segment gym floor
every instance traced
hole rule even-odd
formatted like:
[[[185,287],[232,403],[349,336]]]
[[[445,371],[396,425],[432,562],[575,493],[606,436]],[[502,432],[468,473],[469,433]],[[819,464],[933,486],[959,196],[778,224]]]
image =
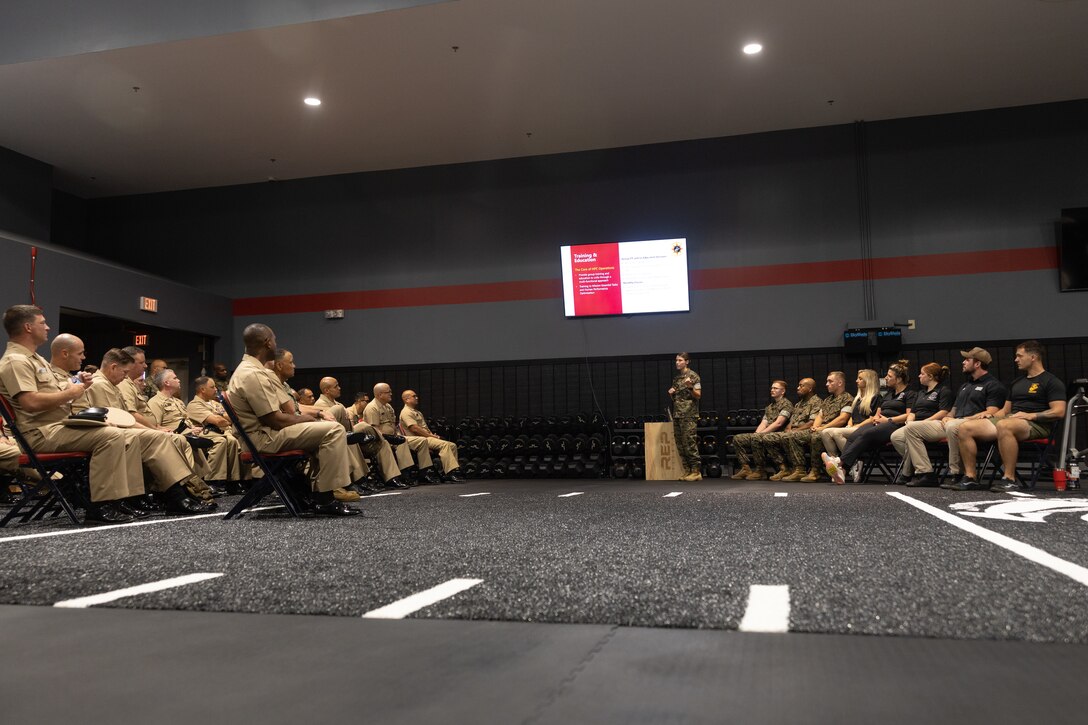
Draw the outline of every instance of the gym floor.
[[[1077,682],[1088,659],[1088,498],[1073,493],[989,494],[898,487],[716,481],[694,483],[588,480],[492,480],[418,488],[365,498],[362,517],[290,520],[272,502],[236,521],[221,516],[154,518],[131,525],[77,529],[60,519],[0,530],[0,614],[5,672],[2,709],[8,722],[236,721],[239,715],[271,723],[351,717],[386,722],[944,722],[1081,721],[1083,701]],[[43,698],[41,682],[63,682]]]

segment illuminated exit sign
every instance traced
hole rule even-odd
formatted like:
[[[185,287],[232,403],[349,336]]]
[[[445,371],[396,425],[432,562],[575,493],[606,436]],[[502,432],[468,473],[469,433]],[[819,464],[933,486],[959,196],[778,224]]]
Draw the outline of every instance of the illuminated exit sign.
[[[133,344],[136,346],[146,346],[148,343],[148,334],[134,334],[134,340]]]
[[[156,298],[144,297],[140,297],[139,309],[142,311],[157,313],[158,309],[158,301]]]

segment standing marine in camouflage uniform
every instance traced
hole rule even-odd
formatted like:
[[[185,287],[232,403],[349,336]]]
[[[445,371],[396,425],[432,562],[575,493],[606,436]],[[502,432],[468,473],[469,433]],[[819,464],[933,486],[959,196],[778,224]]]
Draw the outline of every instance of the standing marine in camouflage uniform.
[[[700,376],[689,368],[690,357],[685,351],[676,356],[675,362],[677,373],[668,392],[673,400],[673,419],[675,440],[685,474],[678,480],[687,481],[702,480],[697,442],[697,420],[699,416],[699,400],[702,394]]]
[[[814,394],[815,382],[812,378],[804,378],[799,381],[796,391],[799,397],[798,402],[793,405],[788,425],[784,431],[767,433],[752,439],[753,456],[771,460],[772,464],[778,467],[778,472],[770,476],[770,480],[780,480],[792,472],[785,464],[786,441],[794,436],[807,434],[818,414],[821,399]]]
[[[829,373],[825,383],[829,394],[820,404],[819,412],[811,428],[801,434],[787,439],[785,443],[793,469],[791,473],[782,477],[782,481],[816,482],[825,476],[822,466],[821,454],[825,450],[820,432],[827,429],[843,426],[849,421],[854,397],[845,390],[846,380],[844,373],[837,371]]]
[[[755,438],[783,429],[789,422],[793,409],[793,404],[785,397],[786,389],[786,382],[782,380],[775,380],[771,387],[772,402],[766,407],[764,416],[755,432],[740,434],[734,437],[732,441],[737,458],[742,467],[730,477],[734,480],[764,480],[767,476],[764,469],[766,462],[763,448],[754,446],[753,442]],[[754,459],[754,470],[750,465],[751,459]]]

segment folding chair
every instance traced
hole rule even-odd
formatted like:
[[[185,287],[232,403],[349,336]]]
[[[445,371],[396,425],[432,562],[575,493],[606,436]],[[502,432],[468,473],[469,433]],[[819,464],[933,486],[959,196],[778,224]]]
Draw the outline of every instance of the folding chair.
[[[63,511],[75,525],[82,525],[75,512],[76,507],[86,509],[89,505],[89,491],[85,494],[83,490],[89,488],[89,470],[90,454],[85,452],[35,453],[17,426],[15,413],[9,402],[4,396],[0,396],[0,413],[6,426],[22,451],[18,461],[19,466],[35,470],[41,478],[40,482],[16,481],[22,491],[22,495],[0,522],[0,529],[17,516],[21,523],[43,519],[46,515],[59,516]],[[75,500],[75,505],[65,496],[65,489]],[[57,473],[63,474],[59,483],[52,477]]]
[[[244,430],[227,394],[217,390],[217,396],[233,425],[236,435],[240,437],[246,449],[241,455],[242,462],[257,464],[264,474],[260,479],[256,479],[251,487],[225,517],[225,520],[241,516],[243,511],[255,505],[274,490],[292,516],[299,517],[303,507],[289,487],[289,479],[292,474],[288,469],[309,458],[304,450],[291,450],[274,453],[261,453]]]
[[[1064,421],[1058,421],[1051,429],[1051,433],[1047,438],[1031,439],[1020,442],[1019,447],[1020,453],[1017,466],[1024,461],[1024,453],[1034,454],[1030,461],[1031,469],[1030,481],[1027,485],[1030,490],[1035,488],[1047,457],[1056,449],[1062,433],[1061,429]],[[979,481],[990,466],[989,481],[992,485],[996,480],[999,472],[1004,473],[996,441],[990,447],[982,465],[979,470]]]
[[[884,458],[885,454],[889,452],[894,453],[894,447],[888,442],[877,448],[872,449],[866,454],[864,459],[861,480],[862,483],[868,483],[868,479],[873,475],[875,469],[879,469],[880,473],[886,478],[889,483],[894,482],[899,470],[900,464],[892,468]]]

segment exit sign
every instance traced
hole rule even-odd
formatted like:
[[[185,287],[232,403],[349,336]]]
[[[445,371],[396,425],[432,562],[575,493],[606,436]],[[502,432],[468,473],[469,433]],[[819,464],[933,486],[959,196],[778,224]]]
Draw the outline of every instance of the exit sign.
[[[146,346],[148,343],[148,334],[134,334],[134,340],[133,344],[136,346]]]
[[[140,297],[139,309],[142,311],[157,313],[158,309],[158,301],[156,298],[144,297]]]

